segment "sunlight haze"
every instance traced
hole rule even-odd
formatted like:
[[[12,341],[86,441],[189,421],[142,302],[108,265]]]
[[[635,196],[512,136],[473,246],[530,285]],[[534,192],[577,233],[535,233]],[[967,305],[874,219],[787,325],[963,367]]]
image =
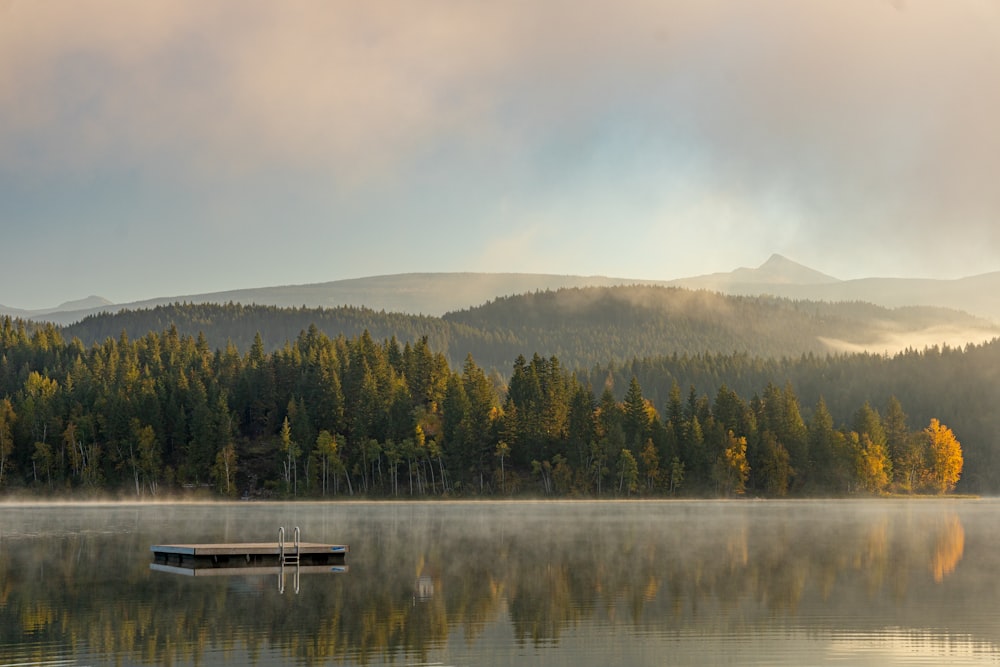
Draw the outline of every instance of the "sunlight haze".
[[[1000,124],[1000,5],[984,0],[694,2],[504,3],[197,2],[96,0],[53,2],[0,0],[0,221],[3,233],[0,305],[40,309],[93,294],[121,303],[157,297],[411,272],[533,272],[665,280],[758,265],[776,252],[840,279],[880,276],[955,278],[1000,270]]]

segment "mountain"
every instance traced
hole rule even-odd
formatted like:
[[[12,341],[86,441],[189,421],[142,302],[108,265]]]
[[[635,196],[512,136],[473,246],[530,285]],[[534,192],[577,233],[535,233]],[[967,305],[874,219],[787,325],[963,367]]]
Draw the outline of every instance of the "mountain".
[[[460,366],[468,354],[486,368],[509,369],[519,355],[557,356],[569,369],[588,368],[611,362],[671,355],[730,354],[736,352],[760,359],[869,350],[878,354],[945,344],[955,348],[1000,337],[1000,327],[962,312],[930,307],[886,308],[858,302],[833,303],[798,301],[769,296],[737,296],[673,287],[630,285],[606,287],[568,288],[498,298],[482,305],[437,317],[387,312],[355,307],[317,308],[199,304],[176,304],[90,316],[62,330],[64,339],[79,338],[86,346],[119,336],[124,330],[131,339],[176,327],[180,334],[194,337],[203,334],[210,348],[221,349],[231,342],[245,354],[258,332],[268,350],[276,350],[313,328],[330,337],[356,337],[367,331],[377,342],[394,338],[402,346],[425,338],[430,348],[445,355],[453,365]]]
[[[19,318],[27,320],[48,321],[58,324],[67,324],[82,318],[86,314],[98,312],[113,311],[118,309],[112,301],[99,296],[92,295],[82,299],[64,302],[54,308],[31,310],[12,308],[0,304],[0,316],[8,315],[14,318]]]
[[[770,295],[810,301],[861,301],[891,308],[907,306],[929,306],[956,309],[1000,323],[1000,271],[954,280],[879,278],[840,280],[776,254],[756,268],[741,267],[727,273],[716,273],[668,281],[643,280],[617,277],[506,273],[412,273],[377,276],[312,284],[257,288],[158,298],[124,304],[112,304],[98,297],[67,303],[53,309],[29,311],[0,307],[0,315],[47,321],[63,325],[74,323],[91,314],[150,308],[175,303],[237,303],[287,307],[332,308],[343,306],[365,307],[378,311],[435,316],[476,306],[500,297],[557,289],[627,285],[655,285],[714,291],[734,295]]]
[[[1000,271],[952,280],[897,278],[871,278],[840,280],[809,268],[776,254],[756,269],[740,268],[728,273],[719,273],[668,281],[670,285],[695,289],[707,289],[733,295],[762,295],[767,294],[800,300],[837,302],[842,301],[860,301],[891,308],[910,306],[930,306],[954,309],[1000,322]]]
[[[86,298],[74,301],[65,302],[56,307],[53,311],[72,311],[94,309],[100,308],[106,306],[114,306],[113,302],[99,296],[92,295]]]
[[[82,308],[76,307],[36,311],[16,310],[0,306],[0,315],[49,321],[55,324],[65,325],[80,321],[86,316],[101,313],[153,308],[174,303],[205,304],[241,303],[281,307],[334,308],[341,306],[367,307],[373,310],[418,315],[440,316],[447,312],[481,304],[498,297],[539,291],[588,286],[609,286],[627,284],[663,284],[662,282],[594,276],[506,273],[410,273],[377,276],[312,284],[256,288],[152,299],[122,304],[104,303]]]
[[[765,285],[824,285],[842,282],[835,278],[827,275],[786,258],[778,254],[773,254],[765,263],[756,268],[741,267],[731,272],[710,274],[671,281],[670,284],[695,289],[707,289],[726,292],[731,291],[734,286]]]

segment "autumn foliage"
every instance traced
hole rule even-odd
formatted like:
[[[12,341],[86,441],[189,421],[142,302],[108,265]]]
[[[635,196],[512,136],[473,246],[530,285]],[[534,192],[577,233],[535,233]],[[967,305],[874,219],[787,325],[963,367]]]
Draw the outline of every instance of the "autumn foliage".
[[[928,449],[930,466],[928,472],[929,484],[940,493],[945,493],[953,490],[960,478],[964,462],[960,443],[949,428],[943,425],[936,419],[932,419],[929,426],[923,432],[926,439],[926,445]]]

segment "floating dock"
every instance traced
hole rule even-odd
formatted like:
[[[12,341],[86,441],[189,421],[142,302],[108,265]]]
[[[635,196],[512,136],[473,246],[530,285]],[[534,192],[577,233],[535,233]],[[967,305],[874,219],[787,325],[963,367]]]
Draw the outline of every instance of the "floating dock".
[[[151,570],[191,576],[255,575],[277,575],[279,593],[284,593],[286,568],[293,575],[294,589],[297,595],[300,588],[300,575],[314,573],[344,573],[348,570],[344,562],[349,549],[347,545],[337,545],[300,542],[300,528],[295,527],[293,542],[286,542],[284,527],[278,529],[278,540],[274,542],[241,543],[169,544],[150,546],[155,561],[149,565]]]
[[[284,564],[321,565],[342,564],[349,550],[349,546],[301,542],[295,545],[270,542],[264,543],[167,544],[150,546],[155,559],[153,563],[188,568],[205,568],[267,566],[276,566]],[[292,560],[297,555],[297,562]]]
[[[294,527],[293,542],[286,542],[284,527],[279,527],[276,542],[238,543],[178,544],[154,545],[150,547],[154,557],[154,565],[190,569],[245,568],[261,567],[310,566],[342,565],[349,550],[348,546],[301,542],[300,537],[300,527]]]

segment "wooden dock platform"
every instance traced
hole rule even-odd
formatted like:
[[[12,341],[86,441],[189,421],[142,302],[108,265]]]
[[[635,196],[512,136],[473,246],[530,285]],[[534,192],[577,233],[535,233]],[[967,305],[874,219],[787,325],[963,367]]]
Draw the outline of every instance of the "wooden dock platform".
[[[349,550],[348,545],[336,545],[302,542],[297,544],[285,542],[283,548],[280,542],[261,542],[255,543],[164,544],[150,546],[156,564],[177,566],[187,568],[216,568],[282,565],[282,553],[288,563],[289,556],[298,555],[298,563],[309,566],[331,565],[342,564]]]

